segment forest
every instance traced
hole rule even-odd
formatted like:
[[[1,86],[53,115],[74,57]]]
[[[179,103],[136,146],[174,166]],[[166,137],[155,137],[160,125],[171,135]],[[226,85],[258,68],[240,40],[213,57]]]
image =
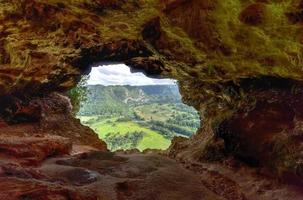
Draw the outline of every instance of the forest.
[[[200,125],[199,117],[195,109],[182,103],[180,94],[177,85],[159,85],[137,86],[113,86],[89,85],[81,88],[81,94],[85,93],[85,98],[81,97],[79,104],[79,109],[77,112],[77,116],[83,124],[90,127],[98,134],[99,138],[103,140],[107,143],[110,150],[114,151],[122,149],[137,149],[141,151],[148,149],[167,149],[175,136],[190,137],[196,132]]]

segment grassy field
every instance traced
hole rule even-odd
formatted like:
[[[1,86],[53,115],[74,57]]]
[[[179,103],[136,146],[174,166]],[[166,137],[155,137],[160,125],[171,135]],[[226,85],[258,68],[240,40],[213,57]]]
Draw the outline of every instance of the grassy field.
[[[134,108],[134,111],[143,119],[147,121],[152,120],[161,121],[165,122],[167,119],[171,118],[173,114],[176,114],[176,112],[173,112],[170,105],[166,104],[161,105],[157,104],[151,104],[149,105],[145,105]]]
[[[146,149],[156,149],[165,150],[171,145],[171,139],[175,136],[189,137],[194,134],[199,125],[199,120],[196,111],[192,109],[179,104],[163,104],[155,103],[135,107],[131,107],[131,109],[134,113],[131,115],[116,115],[118,114],[101,115],[79,116],[82,123],[88,126],[96,132],[99,136],[99,138],[106,142],[110,150],[113,151],[120,149],[132,149],[136,148],[142,151]]]
[[[131,121],[123,122],[116,122],[117,118],[104,119],[100,120],[96,119],[99,117],[95,116],[91,117],[81,116],[80,119],[85,125],[87,121],[91,120],[90,125],[89,125],[99,136],[99,138],[106,141],[106,138],[107,134],[120,132],[118,133],[121,134],[121,135],[136,131],[140,132],[144,132],[144,136],[139,142],[136,148],[142,151],[146,149],[167,149],[171,143],[171,141],[165,138],[159,133],[157,132],[144,127],[136,123]]]

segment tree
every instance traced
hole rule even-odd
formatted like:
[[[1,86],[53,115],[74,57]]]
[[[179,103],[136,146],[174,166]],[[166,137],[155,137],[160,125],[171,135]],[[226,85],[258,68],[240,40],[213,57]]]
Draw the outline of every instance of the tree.
[[[68,90],[67,96],[70,98],[72,106],[73,106],[73,114],[75,115],[79,112],[81,104],[82,103],[86,101],[87,99],[88,92],[89,92],[87,87],[86,85],[89,78],[89,75],[84,75],[86,76],[83,76],[79,83],[78,83],[76,87],[75,87],[69,91]]]

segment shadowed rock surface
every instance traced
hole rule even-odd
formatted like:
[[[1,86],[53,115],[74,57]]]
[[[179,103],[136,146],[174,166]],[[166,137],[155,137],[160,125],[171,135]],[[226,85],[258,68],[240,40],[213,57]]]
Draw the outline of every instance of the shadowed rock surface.
[[[124,199],[132,199],[136,200],[143,199],[150,200],[154,199],[165,200],[185,199],[192,200],[200,199],[211,200],[221,200],[226,199],[231,200],[262,199],[266,200],[275,199],[288,199],[297,200],[301,199],[302,191],[298,188],[286,186],[279,184],[273,180],[265,179],[248,169],[244,166],[236,168],[213,164],[205,164],[187,165],[186,168],[175,161],[153,153],[143,154],[130,153],[132,154],[101,152],[92,152],[73,156],[51,159],[45,162],[39,167],[21,167],[17,165],[10,164],[2,165],[0,173],[1,187],[6,189],[0,193],[0,198],[5,199],[71,199],[76,200],[85,199],[115,199],[119,200]],[[233,176],[236,171],[238,176]]]
[[[87,0],[63,1],[55,0],[1,0],[0,5],[0,136],[1,193],[0,199],[201,199],[292,199],[302,199],[303,168],[302,163],[302,104],[303,100],[302,39],[303,4],[301,0],[287,0],[283,1],[263,0],[250,1],[246,0],[132,0],[128,1],[104,0],[93,1]],[[89,129],[72,117],[69,100],[57,92],[65,92],[75,86],[83,74],[89,73],[91,66],[101,62],[125,62],[135,71],[143,71],[149,76],[168,77],[178,80],[184,102],[195,107],[199,112],[201,119],[201,128],[195,136],[189,139],[175,138],[169,150],[158,155],[140,155],[133,153],[117,156],[109,153],[72,155],[89,151],[101,150],[106,152],[106,145]],[[50,160],[54,156],[62,157]]]

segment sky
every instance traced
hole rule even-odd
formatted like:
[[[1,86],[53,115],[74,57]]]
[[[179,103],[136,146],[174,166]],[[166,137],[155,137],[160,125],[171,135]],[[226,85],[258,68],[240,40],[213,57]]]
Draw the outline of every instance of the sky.
[[[147,85],[160,85],[175,84],[175,81],[170,79],[153,79],[146,76],[142,73],[141,72],[137,73],[131,73],[130,68],[124,64],[116,64],[114,65],[105,65],[97,67],[93,67],[88,81],[87,84],[90,85],[106,85],[104,86],[113,85],[130,85],[134,86]]]

